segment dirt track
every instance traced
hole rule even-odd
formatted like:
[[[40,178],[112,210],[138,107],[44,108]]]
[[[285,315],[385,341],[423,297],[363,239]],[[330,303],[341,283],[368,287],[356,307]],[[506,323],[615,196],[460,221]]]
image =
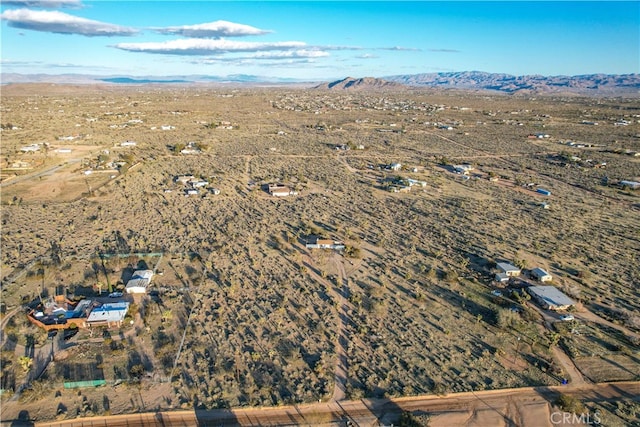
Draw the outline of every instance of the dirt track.
[[[34,424],[41,427],[148,426],[206,426],[303,425],[345,425],[349,420],[352,425],[369,426],[393,423],[404,410],[417,414],[430,414],[430,426],[473,425],[512,426],[530,426],[541,427],[554,425],[551,415],[559,410],[550,408],[549,402],[553,402],[560,392],[575,396],[586,402],[599,402],[624,399],[640,402],[640,381],[619,383],[598,384],[582,387],[542,387],[459,393],[441,397],[432,395],[391,399],[365,399],[357,401],[333,402],[271,408],[195,411],[162,412],[87,418],[48,423]]]

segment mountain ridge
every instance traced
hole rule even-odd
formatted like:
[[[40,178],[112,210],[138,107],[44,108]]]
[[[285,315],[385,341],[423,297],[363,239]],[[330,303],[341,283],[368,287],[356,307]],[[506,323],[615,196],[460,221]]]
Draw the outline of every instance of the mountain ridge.
[[[436,89],[452,89],[478,91],[487,91],[497,93],[534,95],[539,94],[566,94],[592,96],[640,96],[640,73],[622,74],[585,74],[570,76],[565,75],[547,76],[536,74],[519,76],[503,73],[491,73],[479,71],[462,71],[458,72],[424,73],[396,75],[377,77],[348,77],[327,82],[289,78],[270,77],[242,74],[224,76],[206,75],[186,75],[152,76],[64,74],[57,75],[37,74],[2,73],[0,79],[3,85],[11,83],[92,84],[122,85],[129,84],[211,84],[253,86],[294,86],[315,89],[364,91],[369,90],[394,90],[427,88]]]
[[[487,90],[508,93],[558,93],[563,92],[581,94],[640,94],[640,74],[635,73],[627,74],[586,74],[570,76],[563,75],[547,76],[534,74],[517,76],[504,73],[490,73],[478,71],[464,71],[459,72],[425,73],[406,75],[396,75],[383,77],[384,79],[416,87],[445,88]]]

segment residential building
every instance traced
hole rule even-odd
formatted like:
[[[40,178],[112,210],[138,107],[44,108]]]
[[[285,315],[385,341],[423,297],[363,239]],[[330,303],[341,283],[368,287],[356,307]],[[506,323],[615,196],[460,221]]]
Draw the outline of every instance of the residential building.
[[[530,271],[531,277],[541,282],[547,282],[552,281],[552,276],[547,272],[541,268],[537,267]]]
[[[623,180],[619,182],[620,186],[625,187],[627,187],[631,189],[636,190],[640,188],[640,182],[639,182]]]
[[[545,309],[552,310],[564,310],[575,305],[575,301],[574,301],[554,286],[532,286],[527,289],[532,298]]]
[[[268,193],[275,197],[285,197],[287,196],[297,194],[288,187],[281,184],[269,184],[268,187]]]
[[[509,277],[516,277],[520,275],[521,271],[519,268],[507,262],[498,262],[496,265],[498,270],[502,273]]]
[[[311,236],[306,239],[306,248],[311,249],[344,249],[345,247],[344,242],[337,241],[330,239],[324,239],[320,237],[316,236]]]
[[[33,152],[38,151],[41,149],[40,145],[36,143],[37,144],[32,144],[27,146],[21,147],[20,151],[21,150],[23,152]]]
[[[468,175],[471,170],[472,172],[473,168],[471,165],[467,164],[462,164],[460,165],[454,165],[453,168],[455,173],[459,174]]]
[[[104,303],[93,308],[86,321],[87,326],[105,326],[109,327],[116,326],[121,326],[127,313],[130,303],[126,301],[119,301],[121,302],[108,303]]]

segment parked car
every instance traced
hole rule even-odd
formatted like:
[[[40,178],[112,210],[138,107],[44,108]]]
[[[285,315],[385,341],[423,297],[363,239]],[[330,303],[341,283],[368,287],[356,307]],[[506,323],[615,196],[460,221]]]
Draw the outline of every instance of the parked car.
[[[575,320],[574,316],[570,314],[567,314],[560,316],[560,320],[563,321],[570,321]]]
[[[494,290],[490,293],[494,296],[502,296],[502,292],[501,291],[496,289],[497,290]]]
[[[114,292],[107,295],[111,298],[118,298],[123,296],[123,293],[121,292]]]

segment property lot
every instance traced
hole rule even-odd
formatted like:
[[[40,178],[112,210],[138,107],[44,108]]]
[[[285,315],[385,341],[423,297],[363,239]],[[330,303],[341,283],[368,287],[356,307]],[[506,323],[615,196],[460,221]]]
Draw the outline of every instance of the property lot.
[[[3,417],[15,417],[26,407],[38,420],[153,409],[220,408],[456,392],[561,383],[567,372],[552,350],[559,344],[589,381],[637,380],[640,324],[640,271],[637,267],[640,192],[618,187],[617,180],[640,180],[640,161],[624,151],[640,151],[637,101],[620,99],[599,103],[584,98],[531,98],[428,92],[393,92],[375,95],[276,89],[229,90],[209,87],[184,89],[170,86],[135,92],[90,87],[47,94],[41,87],[3,90],[3,119],[23,129],[2,131],[3,168],[27,158],[42,166],[2,183],[2,300],[9,312],[22,304],[61,295],[90,297],[122,291],[128,275],[142,263],[156,272],[146,295],[132,297],[133,308],[122,328],[83,330],[71,339],[58,341],[15,314],[3,341]],[[507,259],[523,268],[542,267],[554,277],[551,283],[577,301],[576,319],[547,330],[538,312],[509,295],[493,295],[496,262]],[[25,154],[19,148],[77,133],[83,135],[82,145],[94,147],[60,167],[43,150]],[[34,371],[20,362],[26,347],[33,349],[31,359],[48,356],[53,341],[55,369],[49,367],[20,394],[18,389]],[[76,391],[62,389],[64,381],[84,376],[88,362],[100,367],[106,387]],[[304,248],[303,239],[314,234],[346,243],[344,252]],[[636,120],[626,127],[581,125],[585,110],[593,117]],[[587,140],[604,147],[587,152],[558,142],[565,139]],[[297,194],[273,198],[262,188],[274,183],[286,185]],[[189,196],[177,177],[190,175],[203,185]],[[588,313],[617,324],[619,329],[579,320]],[[604,169],[575,161],[558,162],[558,155],[607,163]],[[386,183],[425,182],[394,193]],[[186,155],[175,149],[194,141],[200,149]],[[451,172],[459,163],[473,166],[468,176]],[[527,139],[528,134],[544,131],[549,139]],[[550,190],[550,197],[534,192],[538,187]],[[379,166],[400,163],[397,171]]]

